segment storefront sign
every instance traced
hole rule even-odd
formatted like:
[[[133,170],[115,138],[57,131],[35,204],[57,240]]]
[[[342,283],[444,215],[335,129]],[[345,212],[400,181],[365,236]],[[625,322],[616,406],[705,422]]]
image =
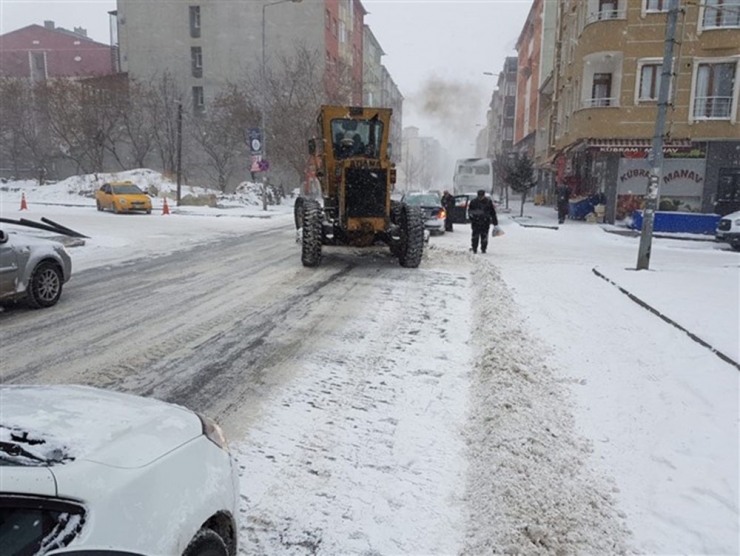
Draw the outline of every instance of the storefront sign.
[[[701,197],[703,192],[705,173],[705,159],[679,159],[664,159],[660,190],[660,196],[681,197]],[[617,184],[617,195],[640,195],[645,194],[650,173],[650,163],[645,159],[622,158],[619,162],[619,170]]]

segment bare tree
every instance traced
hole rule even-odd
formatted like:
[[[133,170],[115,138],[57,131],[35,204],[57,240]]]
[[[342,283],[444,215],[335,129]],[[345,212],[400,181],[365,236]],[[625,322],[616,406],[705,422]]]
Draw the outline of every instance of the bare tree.
[[[24,81],[16,79],[1,79],[0,84],[0,159],[4,168],[11,169],[14,176],[18,177],[22,168],[28,164],[27,150],[23,138],[23,127],[29,110],[28,97],[28,87]]]
[[[94,87],[90,87],[76,81],[61,79],[47,81],[36,90],[47,110],[49,127],[54,139],[60,144],[62,155],[76,163],[78,172],[90,173],[102,171],[108,141],[112,141],[117,123],[117,113],[110,105],[107,91]]]
[[[177,159],[178,136],[177,131],[178,107],[184,97],[182,90],[170,73],[166,72],[160,76],[155,76],[152,80],[151,94],[144,97],[151,123],[151,135],[155,150],[160,158],[162,168],[165,173],[174,174],[176,170]]]
[[[122,136],[128,147],[128,159],[134,168],[145,168],[147,156],[154,151],[154,139],[153,118],[150,110],[154,103],[154,92],[151,83],[144,83],[134,80],[130,80],[124,105],[122,107],[121,118]]]
[[[230,85],[220,92],[209,105],[208,109],[205,113],[193,116],[190,120],[190,127],[194,138],[206,157],[205,169],[211,178],[215,180],[220,191],[225,192],[229,179],[236,168],[236,163],[245,156],[244,135],[244,123],[252,114],[245,95],[237,87]]]

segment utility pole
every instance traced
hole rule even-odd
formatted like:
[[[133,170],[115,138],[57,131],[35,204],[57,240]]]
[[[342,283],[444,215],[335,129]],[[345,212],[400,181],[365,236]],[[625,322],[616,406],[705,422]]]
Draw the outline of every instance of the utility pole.
[[[669,0],[667,17],[665,45],[657,107],[658,111],[656,120],[654,136],[652,141],[651,168],[645,202],[636,270],[645,270],[649,269],[655,213],[657,209],[660,182],[662,175],[664,138],[667,110],[669,101],[669,92],[672,79],[673,55],[679,10],[679,0]]]
[[[176,179],[177,181],[176,204],[179,208],[181,200],[181,189],[182,167],[182,129],[183,109],[182,102],[178,100],[177,127],[177,175]]]

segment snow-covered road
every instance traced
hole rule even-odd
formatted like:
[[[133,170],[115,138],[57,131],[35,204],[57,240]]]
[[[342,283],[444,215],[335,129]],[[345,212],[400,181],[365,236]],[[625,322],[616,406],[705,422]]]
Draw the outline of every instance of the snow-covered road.
[[[738,320],[738,254],[701,243],[656,241],[652,272],[638,275],[623,270],[635,262],[636,239],[606,234],[596,226],[568,223],[559,230],[522,228],[503,215],[504,238],[492,240],[489,255],[474,257],[467,251],[467,227],[434,239],[419,270],[402,269],[385,249],[356,252],[328,249],[320,269],[302,268],[289,210],[266,219],[173,215],[169,217],[118,217],[77,208],[49,207],[34,209],[93,236],[85,247],[72,249],[75,272],[58,306],[44,312],[15,308],[0,313],[0,377],[7,382],[92,384],[174,401],[217,418],[225,427],[242,470],[241,554],[622,554],[738,554],[738,370],[640,307],[591,271],[596,266],[703,338],[735,355]]]

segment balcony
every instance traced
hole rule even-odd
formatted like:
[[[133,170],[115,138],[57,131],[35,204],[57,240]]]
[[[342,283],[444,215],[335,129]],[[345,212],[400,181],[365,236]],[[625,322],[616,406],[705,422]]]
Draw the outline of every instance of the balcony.
[[[587,99],[582,102],[581,108],[585,109],[590,108],[595,108],[612,107],[619,108],[619,97],[601,97],[599,98],[595,98]]]
[[[586,15],[585,22],[586,25],[603,21],[622,20],[626,20],[626,5],[618,6],[617,3],[602,3],[601,6],[593,6],[589,5],[589,10]]]
[[[712,97],[695,97],[693,115],[694,120],[727,120],[731,119],[733,99],[732,97],[716,96]]]

